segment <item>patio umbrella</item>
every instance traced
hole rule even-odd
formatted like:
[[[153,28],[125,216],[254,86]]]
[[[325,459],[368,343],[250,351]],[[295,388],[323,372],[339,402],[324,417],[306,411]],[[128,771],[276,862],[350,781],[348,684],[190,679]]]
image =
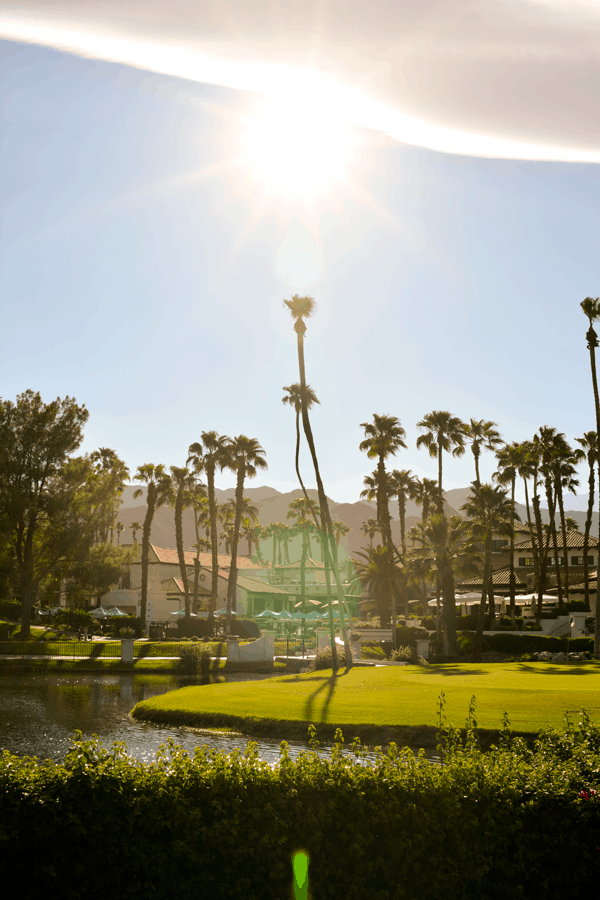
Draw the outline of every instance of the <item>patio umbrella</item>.
[[[128,616],[128,613],[122,611],[116,607],[113,607],[115,608],[105,610],[107,616],[118,616],[123,617]]]
[[[227,614],[227,608],[218,609],[215,613],[216,616],[226,616]],[[238,613],[232,609],[230,614],[237,617]]]
[[[254,618],[265,618],[269,617],[280,618],[280,614],[269,610],[265,610],[255,615]]]
[[[91,611],[91,613],[92,617],[100,619],[102,618],[106,618],[108,614],[107,613],[102,606],[98,608]]]
[[[280,614],[279,613],[280,618],[290,620],[296,618],[293,614],[286,610],[282,610]]]
[[[185,610],[181,609],[173,613],[170,617],[171,618],[183,616],[185,616]],[[190,616],[195,617],[196,617],[196,614],[190,612]]]

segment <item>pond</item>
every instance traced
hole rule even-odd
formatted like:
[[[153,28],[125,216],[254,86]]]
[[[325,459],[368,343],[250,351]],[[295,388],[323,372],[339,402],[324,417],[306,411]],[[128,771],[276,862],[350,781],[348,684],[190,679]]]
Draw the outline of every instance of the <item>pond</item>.
[[[180,677],[168,674],[134,673],[108,675],[80,674],[29,674],[0,676],[0,747],[18,755],[63,761],[75,730],[81,730],[85,739],[97,734],[105,748],[115,741],[125,741],[131,756],[143,762],[154,761],[158,747],[171,737],[190,753],[202,745],[225,752],[245,749],[248,741],[254,739],[237,735],[198,733],[177,727],[164,727],[131,719],[128,715],[137,702],[180,687],[189,682]],[[260,757],[271,764],[278,760],[280,741],[261,738],[257,743]],[[263,680],[267,675],[231,674],[225,677],[229,681]],[[296,757],[307,746],[290,743],[290,757]]]

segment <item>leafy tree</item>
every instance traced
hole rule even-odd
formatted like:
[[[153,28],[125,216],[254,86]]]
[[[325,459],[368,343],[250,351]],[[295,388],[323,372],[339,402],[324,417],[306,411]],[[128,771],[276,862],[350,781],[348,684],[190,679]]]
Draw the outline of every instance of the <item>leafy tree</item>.
[[[147,485],[147,507],[143,525],[141,565],[141,585],[140,616],[144,633],[147,628],[147,600],[150,538],[152,522],[155,510],[168,501],[171,493],[171,487],[170,480],[162,464],[156,465],[150,463],[139,466],[133,480]],[[140,497],[143,493],[142,489],[137,489],[134,493],[134,498]]]
[[[0,519],[13,549],[19,595],[22,602],[22,634],[25,639],[30,635],[31,607],[37,598],[41,583],[65,560],[73,546],[80,538],[78,526],[73,510],[75,498],[82,485],[81,480],[75,477],[77,467],[69,467],[69,458],[81,444],[84,426],[89,414],[84,406],[79,406],[73,398],[68,397],[44,404],[39,393],[29,390],[17,396],[16,402],[0,400]]]
[[[229,465],[229,454],[230,438],[224,435],[220,435],[215,431],[204,431],[201,436],[201,440],[189,446],[187,465],[192,465],[194,473],[198,476],[202,473],[206,473],[209,507],[212,565],[211,594],[209,602],[208,629],[211,635],[214,630],[214,617],[218,596],[218,545],[217,522],[217,506],[215,494],[215,476],[217,468],[221,471]]]
[[[443,497],[442,462],[443,452],[451,452],[454,457],[460,457],[464,454],[465,426],[461,420],[447,411],[433,411],[425,416],[416,426],[426,432],[417,439],[417,448],[423,446],[427,448],[431,457],[438,459],[438,513],[443,515]]]

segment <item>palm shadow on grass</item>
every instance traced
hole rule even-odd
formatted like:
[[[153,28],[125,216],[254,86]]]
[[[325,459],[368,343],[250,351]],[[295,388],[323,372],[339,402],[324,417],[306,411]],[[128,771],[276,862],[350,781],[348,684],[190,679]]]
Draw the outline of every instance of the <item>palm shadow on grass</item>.
[[[585,663],[581,664],[574,663],[564,664],[556,663],[547,665],[542,668],[533,666],[527,663],[520,663],[518,669],[519,673],[537,675],[584,675],[597,674],[600,670],[598,667],[592,667]]]
[[[472,669],[466,670],[459,664],[444,664],[440,666],[431,665],[427,667],[421,667],[421,673],[428,675],[442,675],[446,677],[457,676],[465,676],[489,674],[488,670],[480,669]]]
[[[351,669],[347,668],[340,673],[340,670],[332,672],[331,676],[323,681],[323,683],[313,691],[307,699],[304,709],[303,718],[308,721],[318,721],[322,723],[326,721],[327,712],[337,684],[337,679],[348,673]],[[326,693],[319,720],[313,716],[313,710],[316,699],[324,690]]]

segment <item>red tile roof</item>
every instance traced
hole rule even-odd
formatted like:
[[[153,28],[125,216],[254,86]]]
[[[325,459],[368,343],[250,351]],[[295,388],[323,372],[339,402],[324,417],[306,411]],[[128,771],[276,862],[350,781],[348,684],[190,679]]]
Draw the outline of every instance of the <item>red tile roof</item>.
[[[159,562],[166,564],[179,565],[177,549],[163,548],[152,545],[151,546],[157,557]],[[246,557],[237,556],[237,566],[238,570],[259,570],[264,568]],[[212,567],[212,553],[201,552],[198,557],[201,566],[208,568]],[[225,569],[229,569],[231,561],[231,557],[220,553],[217,558],[219,568]],[[196,551],[184,551],[184,560],[186,565],[192,567],[195,565]]]

